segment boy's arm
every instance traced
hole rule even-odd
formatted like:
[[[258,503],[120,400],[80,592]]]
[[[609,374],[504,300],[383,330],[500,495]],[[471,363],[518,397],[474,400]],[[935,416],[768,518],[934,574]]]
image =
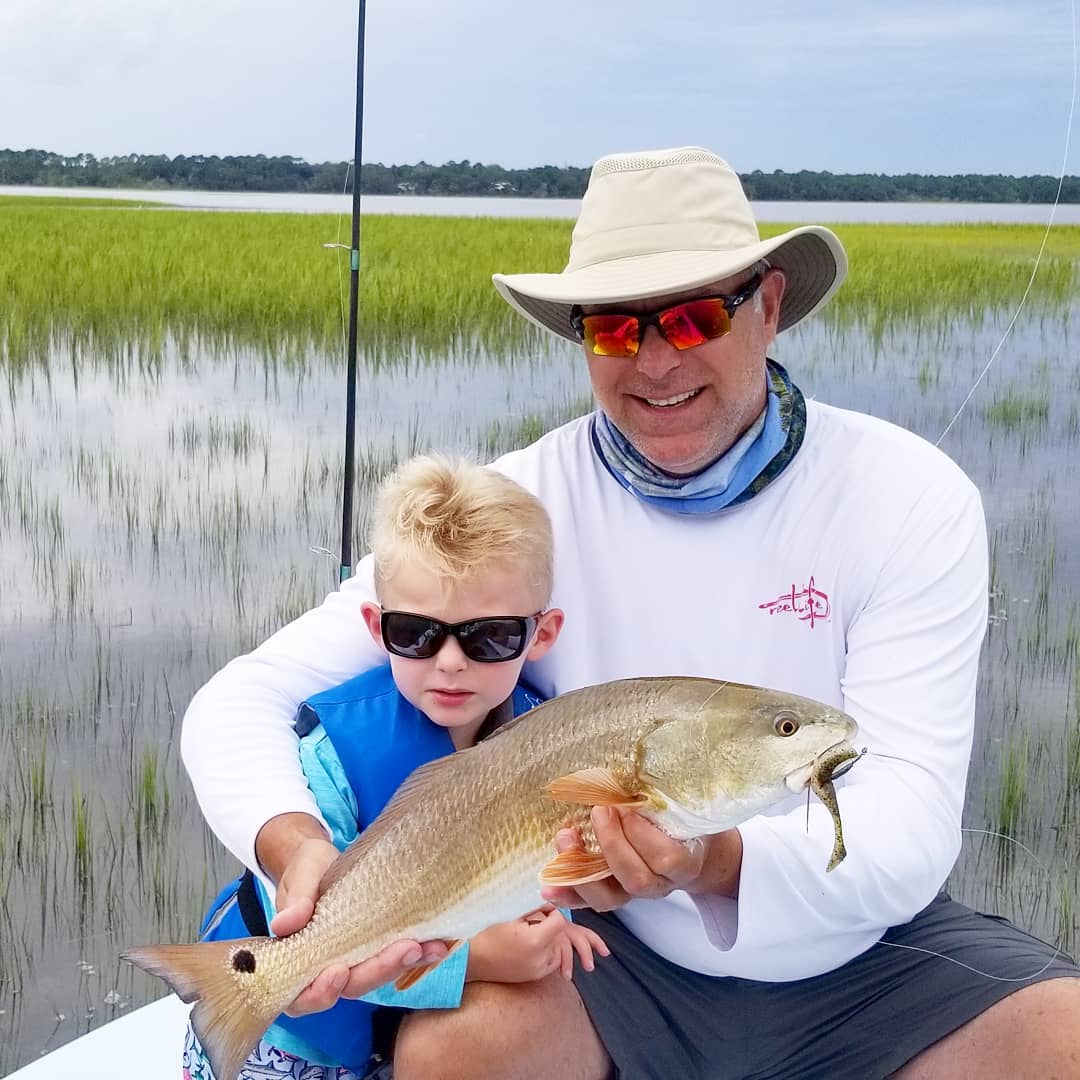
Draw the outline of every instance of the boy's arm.
[[[572,979],[575,953],[584,971],[593,971],[595,964],[594,953],[603,956],[610,955],[607,946],[594,930],[572,923],[569,911],[545,906],[518,919],[492,926],[473,937],[465,980],[504,983],[532,982],[559,971],[567,979]]]

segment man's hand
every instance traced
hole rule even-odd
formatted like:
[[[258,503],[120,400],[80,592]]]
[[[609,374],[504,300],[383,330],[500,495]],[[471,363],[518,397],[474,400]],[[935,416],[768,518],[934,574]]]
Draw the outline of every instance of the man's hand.
[[[593,971],[595,966],[594,953],[604,956],[610,955],[607,946],[593,930],[569,922],[560,911],[548,905],[519,919],[494,925],[471,939],[466,980],[505,983],[534,982],[558,971],[567,980],[572,978],[575,951],[585,971]]]
[[[279,937],[294,933],[310,922],[319,894],[319,885],[326,870],[340,855],[317,820],[306,815],[294,814],[272,819],[260,831],[256,847],[262,865],[273,876],[272,866],[280,869],[276,895],[277,913],[270,924],[271,931]],[[404,940],[393,943],[376,955],[350,968],[344,964],[335,964],[323,970],[300,994],[286,1011],[288,1015],[299,1016],[328,1009],[342,997],[357,998],[398,977],[411,967],[444,959],[448,952],[443,942],[420,943]]]
[[[588,907],[598,911],[611,911],[636,898],[660,898],[678,889],[694,893],[710,893],[737,898],[742,856],[742,839],[737,829],[687,842],[673,840],[645,818],[630,809],[596,807],[590,815],[597,840],[612,872],[612,877],[571,888],[546,887],[541,893],[546,901],[563,908]],[[574,830],[563,830],[557,835],[556,846],[560,852],[581,846],[580,838]]]
[[[269,927],[276,936],[286,936],[297,931],[310,921],[319,894],[318,886],[327,869],[339,856],[338,849],[325,836],[305,838],[296,845],[292,858],[285,867],[277,884],[275,902],[277,912]]]
[[[358,998],[397,978],[410,968],[422,964],[439,962],[447,957],[447,947],[441,942],[418,943],[414,941],[403,940],[391,944],[374,956],[350,968],[343,964],[335,964],[325,969],[308,985],[285,1011],[287,1015],[297,1017],[331,1008],[341,998]]]

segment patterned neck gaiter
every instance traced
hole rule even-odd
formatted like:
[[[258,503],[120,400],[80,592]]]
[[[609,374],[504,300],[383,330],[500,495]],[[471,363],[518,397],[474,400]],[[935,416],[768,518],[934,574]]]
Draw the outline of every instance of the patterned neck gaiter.
[[[806,414],[804,397],[783,367],[767,359],[767,404],[757,420],[723,456],[700,472],[689,476],[673,476],[660,470],[640,454],[603,412],[597,410],[592,419],[591,432],[593,447],[605,467],[622,486],[640,499],[665,511],[678,514],[707,514],[746,501],[761,491],[786,468],[800,447],[805,433]]]

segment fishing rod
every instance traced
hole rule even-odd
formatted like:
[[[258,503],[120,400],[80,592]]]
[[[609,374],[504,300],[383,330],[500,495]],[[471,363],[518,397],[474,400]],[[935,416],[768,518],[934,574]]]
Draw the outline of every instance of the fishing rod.
[[[350,252],[350,272],[347,361],[346,420],[342,506],[342,527],[339,584],[352,576],[352,561],[353,499],[355,468],[355,431],[360,254],[360,188],[363,116],[364,54],[366,0],[359,0],[356,78],[355,135],[353,167],[352,214]]]

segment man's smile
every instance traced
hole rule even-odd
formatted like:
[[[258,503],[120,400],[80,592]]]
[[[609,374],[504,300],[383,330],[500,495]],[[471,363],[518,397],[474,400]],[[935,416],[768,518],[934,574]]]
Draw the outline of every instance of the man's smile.
[[[698,388],[674,396],[662,398],[648,397],[641,397],[649,406],[660,408],[671,408],[689,400],[695,397],[700,393],[702,388]]]

